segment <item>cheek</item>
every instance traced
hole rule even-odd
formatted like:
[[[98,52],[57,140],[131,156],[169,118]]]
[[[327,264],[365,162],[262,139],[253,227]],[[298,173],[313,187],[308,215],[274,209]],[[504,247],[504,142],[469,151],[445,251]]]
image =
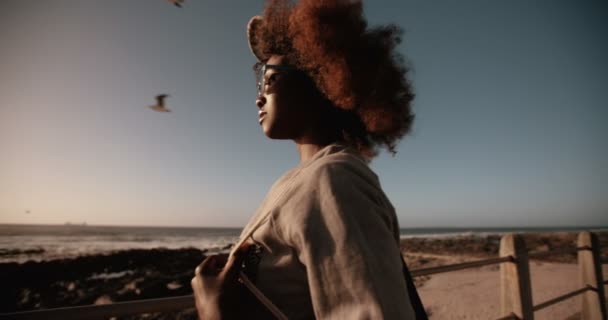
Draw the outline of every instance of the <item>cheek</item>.
[[[272,95],[267,96],[267,105],[265,109],[274,121],[288,121],[292,114],[294,110],[292,108],[293,104],[289,96],[272,94]]]
[[[292,107],[295,104],[287,97],[276,95],[269,95],[267,98],[267,103],[264,109],[267,111],[267,115],[262,123],[262,127],[266,135],[272,138],[281,139],[286,139],[293,138],[298,130],[299,124],[298,115]]]

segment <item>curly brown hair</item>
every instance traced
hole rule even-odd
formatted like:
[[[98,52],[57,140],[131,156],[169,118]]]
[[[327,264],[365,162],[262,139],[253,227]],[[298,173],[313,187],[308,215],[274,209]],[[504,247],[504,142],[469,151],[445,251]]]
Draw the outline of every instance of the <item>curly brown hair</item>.
[[[266,55],[275,54],[285,56],[289,62],[306,73],[336,109],[335,118],[344,141],[353,146],[370,159],[378,153],[378,147],[384,147],[394,155],[398,141],[411,130],[414,116],[410,107],[414,96],[411,84],[406,77],[409,68],[405,65],[403,57],[394,50],[401,41],[401,28],[391,25],[368,28],[365,20],[361,1],[337,0],[322,1],[302,0],[295,4],[287,0],[269,0],[265,6],[263,23],[256,32],[262,50]]]

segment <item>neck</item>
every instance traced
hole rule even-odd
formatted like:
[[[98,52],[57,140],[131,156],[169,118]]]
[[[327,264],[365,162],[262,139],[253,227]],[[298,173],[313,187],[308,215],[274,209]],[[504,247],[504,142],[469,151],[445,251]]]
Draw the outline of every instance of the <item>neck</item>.
[[[300,163],[302,163],[311,159],[315,154],[326,146],[326,145],[317,144],[313,143],[298,143],[296,142],[297,149],[300,157]]]
[[[321,107],[319,113],[315,118],[320,119],[301,134],[300,134],[298,138],[294,139],[300,158],[300,163],[310,160],[318,151],[331,144],[341,141],[340,135],[334,127],[333,123],[329,119],[333,119],[333,118],[324,113],[325,108]]]
[[[316,135],[311,134],[294,140],[300,157],[300,163],[304,162],[311,159],[316,153],[325,147],[331,144],[339,141],[340,140],[330,135]]]

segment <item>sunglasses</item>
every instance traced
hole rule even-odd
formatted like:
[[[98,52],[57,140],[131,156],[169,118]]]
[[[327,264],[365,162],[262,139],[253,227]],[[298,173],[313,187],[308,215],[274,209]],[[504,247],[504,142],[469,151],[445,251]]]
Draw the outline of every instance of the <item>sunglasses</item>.
[[[257,63],[254,66],[254,70],[256,78],[256,82],[257,92],[258,96],[261,96],[264,91],[266,85],[268,80],[265,76],[267,70],[272,69],[283,72],[292,71],[298,70],[294,67],[289,65],[277,65],[271,64]],[[273,73],[272,76],[278,73]]]

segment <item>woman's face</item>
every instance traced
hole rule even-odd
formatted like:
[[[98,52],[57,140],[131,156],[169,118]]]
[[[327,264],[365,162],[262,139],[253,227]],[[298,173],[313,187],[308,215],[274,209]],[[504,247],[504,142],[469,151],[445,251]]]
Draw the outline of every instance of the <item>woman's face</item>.
[[[266,136],[273,139],[297,139],[302,137],[312,125],[315,120],[313,109],[315,108],[310,92],[310,82],[301,72],[296,69],[289,69],[287,62],[283,56],[273,55],[266,63],[268,66],[263,76],[265,80],[259,96],[256,101],[259,111],[259,122]],[[271,65],[277,65],[282,67],[273,68]]]

